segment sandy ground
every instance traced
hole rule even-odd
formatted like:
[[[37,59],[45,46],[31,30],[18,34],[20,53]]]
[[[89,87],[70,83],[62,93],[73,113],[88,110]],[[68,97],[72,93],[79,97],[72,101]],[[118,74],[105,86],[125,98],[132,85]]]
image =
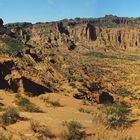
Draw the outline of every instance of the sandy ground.
[[[64,121],[69,121],[74,120],[80,122],[83,126],[85,131],[89,134],[93,134],[93,136],[88,139],[96,139],[94,135],[107,136],[110,135],[110,136],[115,135],[127,135],[135,137],[139,139],[140,137],[140,132],[139,134],[140,126],[140,116],[137,115],[137,117],[135,116],[138,120],[129,128],[125,130],[115,131],[117,130],[107,130],[106,127],[99,123],[93,123],[93,115],[91,114],[79,112],[79,108],[83,108],[91,111],[94,113],[92,114],[97,113],[97,106],[92,105],[83,105],[83,101],[74,99],[73,97],[69,96],[67,96],[61,93],[59,94],[45,94],[38,97],[31,97],[29,98],[31,102],[32,102],[41,108],[44,112],[45,113],[36,113],[24,112],[20,112],[20,115],[24,117],[30,119],[25,121],[20,121],[15,124],[6,127],[7,131],[8,131],[15,135],[15,139],[21,139],[17,137],[20,135],[23,135],[28,137],[32,137],[34,134],[31,128],[30,122],[32,121],[36,121],[40,123],[41,125],[45,125],[49,127],[50,130],[56,135],[60,135],[64,130],[64,126],[62,125]],[[1,90],[0,93],[0,102],[4,104],[6,106],[16,106],[14,101],[15,99],[15,94],[11,94],[7,92]],[[49,106],[41,99],[43,98],[47,98],[48,96],[50,100],[55,101],[59,101],[62,106],[63,107],[55,107]],[[139,110],[134,109],[134,115]]]

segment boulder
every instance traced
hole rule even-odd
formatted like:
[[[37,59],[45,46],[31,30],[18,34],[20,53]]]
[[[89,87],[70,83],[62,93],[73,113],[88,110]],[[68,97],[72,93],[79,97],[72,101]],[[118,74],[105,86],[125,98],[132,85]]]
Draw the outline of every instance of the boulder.
[[[87,100],[88,101],[92,103],[98,103],[99,104],[112,103],[110,104],[114,103],[114,99],[113,96],[111,96],[108,92],[104,92],[104,91],[100,93],[99,92],[91,93],[83,93],[81,92],[74,95],[74,98],[79,99]]]

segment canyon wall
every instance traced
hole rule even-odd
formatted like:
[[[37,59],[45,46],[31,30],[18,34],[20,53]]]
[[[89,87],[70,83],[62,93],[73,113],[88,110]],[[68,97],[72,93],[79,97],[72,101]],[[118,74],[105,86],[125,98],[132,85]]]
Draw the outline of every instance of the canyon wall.
[[[74,45],[78,43],[82,43],[87,42],[93,43],[94,46],[101,47],[110,47],[121,48],[125,49],[131,47],[140,47],[140,28],[139,30],[140,24],[140,19],[138,18],[122,18],[115,16],[110,15],[103,18],[92,19],[81,19],[79,18],[66,20],[66,19],[61,21],[55,22],[39,23],[35,24],[27,23],[19,23],[9,24],[5,26],[8,31],[9,35],[13,36],[14,37],[19,39],[22,43],[30,45],[35,47],[40,46],[42,46],[48,48],[62,46],[69,46]],[[1,20],[0,25],[4,24]]]
[[[137,26],[127,26],[127,25],[123,27],[115,27],[111,28],[105,27],[101,27],[88,24],[82,26],[71,28],[69,30],[71,38],[76,37],[82,42],[83,41],[91,41],[99,47],[103,46],[106,47],[124,48],[135,47],[140,47],[140,28]]]
[[[125,49],[131,47],[140,47],[140,30],[139,25],[131,26],[133,25],[125,25],[116,27],[96,26],[93,24],[89,23],[76,25],[77,26],[65,26],[61,23],[57,24],[57,23],[49,25],[48,24],[37,26],[38,25],[33,25],[32,29],[30,31],[30,36],[26,42],[31,45],[34,46],[39,46],[37,45],[45,46],[49,48],[56,46],[70,45],[71,43],[75,44],[79,43],[83,44],[84,42],[89,43],[87,42],[93,43],[94,46],[101,47],[106,47],[121,48]]]

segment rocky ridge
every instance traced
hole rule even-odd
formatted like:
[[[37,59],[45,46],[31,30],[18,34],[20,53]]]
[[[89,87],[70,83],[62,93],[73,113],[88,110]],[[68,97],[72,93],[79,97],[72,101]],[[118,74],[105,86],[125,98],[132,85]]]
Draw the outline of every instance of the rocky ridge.
[[[81,61],[83,59],[83,55],[80,59],[80,55],[88,51],[93,52],[96,48],[101,49],[106,52],[106,50],[111,49],[111,50],[116,49],[126,51],[130,48],[139,49],[140,45],[140,41],[139,18],[132,19],[130,18],[121,18],[114,16],[106,16],[105,18],[93,19],[83,19],[77,18],[74,20],[64,20],[56,22],[42,23],[33,24],[29,23],[18,23],[3,25],[3,21],[1,20],[1,37],[1,45],[0,49],[3,56],[4,54],[8,60],[0,62],[1,67],[0,70],[0,77],[3,84],[0,85],[0,89],[10,89],[14,92],[25,92],[29,94],[38,95],[47,92],[53,92],[63,90],[65,90],[60,88],[64,81],[69,83],[77,81],[81,81],[80,77],[87,79],[87,84],[101,82],[103,78],[102,77],[98,78],[94,71],[94,67],[92,73]],[[80,61],[73,60],[73,57],[79,55],[79,58],[75,57],[75,58],[80,60]],[[97,56],[107,57],[98,52]],[[97,94],[102,93],[102,89],[97,90]],[[89,92],[85,93],[88,99],[89,94],[87,95],[87,94]],[[5,69],[9,73],[4,73]],[[80,86],[83,86],[83,83],[80,83]],[[89,98],[97,98],[92,96]],[[89,91],[90,93],[95,91]],[[11,66],[9,67],[9,62]],[[99,103],[99,98],[97,102]],[[95,67],[93,65],[90,66]]]

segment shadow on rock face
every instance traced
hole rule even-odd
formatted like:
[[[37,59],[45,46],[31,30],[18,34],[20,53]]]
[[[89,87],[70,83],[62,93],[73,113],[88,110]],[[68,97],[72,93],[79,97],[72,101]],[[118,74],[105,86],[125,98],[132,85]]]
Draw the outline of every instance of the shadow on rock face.
[[[32,96],[36,96],[46,93],[44,92],[49,92],[50,94],[51,90],[50,89],[44,86],[38,84],[34,82],[29,79],[25,78],[27,77],[22,77],[22,79],[24,91],[32,94]]]
[[[100,104],[109,103],[114,103],[114,99],[113,96],[111,96],[108,92],[104,92],[104,90],[99,97],[99,102]]]
[[[87,29],[89,32],[89,39],[94,40],[92,41],[96,41],[97,37],[96,33],[96,29],[93,25],[89,24],[87,24]]]
[[[13,68],[14,64],[14,62],[12,61],[8,61],[6,62],[0,63],[0,72],[3,76],[7,76],[6,75],[11,73],[11,69]]]
[[[0,75],[0,89],[5,89],[9,88],[9,86],[8,81],[5,80],[1,72]]]
[[[6,61],[8,62],[0,63],[0,89],[8,89],[9,87],[8,81],[6,79],[5,81],[5,76],[11,73],[11,70],[14,64],[13,61]]]

